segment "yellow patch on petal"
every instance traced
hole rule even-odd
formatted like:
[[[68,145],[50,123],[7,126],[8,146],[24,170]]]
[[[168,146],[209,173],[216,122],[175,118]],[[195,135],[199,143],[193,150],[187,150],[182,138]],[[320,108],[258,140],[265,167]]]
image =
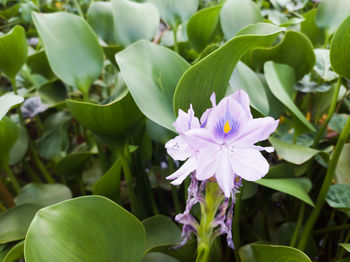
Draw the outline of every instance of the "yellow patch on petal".
[[[232,128],[230,126],[229,121],[227,121],[224,127],[224,132],[226,133],[230,132]]]

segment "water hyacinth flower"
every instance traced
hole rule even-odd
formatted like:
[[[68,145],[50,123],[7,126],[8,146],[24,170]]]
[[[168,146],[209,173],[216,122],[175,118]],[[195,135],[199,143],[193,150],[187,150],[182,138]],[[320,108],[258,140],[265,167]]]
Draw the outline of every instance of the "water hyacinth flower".
[[[43,104],[40,98],[41,97],[36,96],[26,99],[25,101],[21,107],[21,110],[24,118],[33,118],[37,115],[47,110],[47,106]]]
[[[274,147],[263,147],[255,145],[258,141],[266,140],[276,129],[279,123],[271,117],[253,119],[249,105],[249,97],[245,91],[240,90],[224,98],[216,105],[215,92],[210,98],[213,106],[204,112],[199,122],[192,107],[186,112],[179,110],[179,114],[174,126],[179,135],[173,139],[167,142],[165,146],[169,155],[175,160],[186,161],[176,172],[167,177],[175,185],[179,185],[191,174],[191,183],[188,189],[188,198],[185,212],[176,216],[175,220],[184,225],[182,235],[185,243],[192,233],[196,234],[198,239],[198,246],[210,247],[216,236],[226,233],[228,245],[233,248],[231,228],[235,195],[239,190],[242,180],[254,181],[258,180],[267,174],[269,168],[269,164],[260,151],[272,152]],[[200,225],[190,213],[191,207],[198,202],[201,206],[202,219],[205,215],[205,226],[200,220]],[[215,200],[208,204],[205,199],[209,197]],[[198,257],[200,252],[200,248],[198,248]],[[212,213],[212,217],[206,217]]]

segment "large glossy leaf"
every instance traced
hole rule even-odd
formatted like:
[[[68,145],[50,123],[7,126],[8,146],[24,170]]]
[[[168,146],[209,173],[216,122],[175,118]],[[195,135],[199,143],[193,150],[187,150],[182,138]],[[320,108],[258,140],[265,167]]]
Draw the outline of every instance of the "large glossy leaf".
[[[68,98],[67,89],[65,85],[59,80],[55,80],[46,83],[39,88],[38,90],[38,94],[40,97],[42,101],[42,103],[48,107],[55,107],[62,104]]]
[[[4,35],[0,36],[0,72],[3,72],[9,79],[13,80],[25,62],[27,58],[27,54],[28,46],[26,38],[25,31],[23,27],[17,25],[8,33]]]
[[[209,97],[214,91],[219,101],[224,95],[232,73],[239,60],[249,49],[268,44],[284,29],[268,24],[260,23],[258,24],[249,26],[242,30],[237,36],[191,67],[185,72],[177,86],[174,97],[174,111],[177,112],[180,108],[187,111],[191,103],[197,115],[201,115],[210,105]]]
[[[103,67],[103,53],[102,49],[98,43],[96,36],[88,24],[80,17],[70,14],[62,12],[50,13],[52,14],[33,13],[33,20],[37,30],[41,38],[51,67],[54,73],[62,80],[68,84],[77,87],[86,95],[91,85],[100,74]]]
[[[227,0],[223,6],[220,15],[220,22],[222,30],[226,39],[230,39],[236,35],[236,33],[246,26],[257,23],[263,21],[262,15],[254,2],[250,0]]]
[[[346,0],[323,0],[320,4],[317,10],[316,19],[316,24],[321,28],[323,28],[327,30],[329,34],[330,34],[334,33],[337,29],[338,27],[347,16],[350,15],[350,6],[348,1]]]
[[[239,61],[230,79],[230,85],[234,91],[241,89],[245,90],[248,94],[250,99],[250,105],[264,116],[273,116],[278,119],[282,113],[284,109],[282,105],[273,95],[269,89],[267,85],[264,85],[254,71],[252,71],[247,65]]]
[[[340,155],[336,169],[335,177],[338,184],[349,184],[350,186],[350,176],[349,178],[350,170],[350,160],[349,162],[350,156],[350,144],[344,144],[344,146]]]
[[[307,178],[277,178],[271,179],[273,178],[263,178],[261,179],[255,182],[255,183],[288,194],[297,198],[312,206],[314,206],[314,204],[308,194],[312,186],[311,181]]]
[[[116,202],[120,202],[120,189],[121,173],[122,165],[121,167],[121,162],[120,160],[116,160],[115,162],[109,170],[93,185],[93,189],[92,190],[93,194],[97,195],[101,195],[113,200]]]
[[[316,24],[315,19],[317,11],[317,9],[313,9],[304,14],[304,18],[305,20],[300,23],[300,28],[301,32],[307,36],[313,44],[315,46],[320,46],[324,43],[325,37],[325,35],[324,30],[320,29]]]
[[[198,52],[202,51],[213,39],[218,31],[219,27],[220,18],[219,14],[222,7],[223,6],[219,5],[200,10],[199,12],[192,16],[187,24],[187,31],[188,39],[192,47]]]
[[[310,72],[313,68],[315,64],[315,57],[312,44],[308,38],[300,32],[294,31],[287,31],[284,38],[282,39],[280,43],[273,47],[257,49],[252,52],[251,62],[253,67],[260,70],[263,67],[264,63],[271,60],[277,63],[287,64],[293,68],[295,73],[296,80],[300,80],[304,75]]]
[[[24,241],[21,241],[11,248],[7,254],[2,262],[15,262],[19,261],[19,260],[24,258]]]
[[[11,165],[19,163],[24,157],[27,151],[29,143],[29,139],[27,131],[25,127],[19,124],[17,124],[18,130],[18,137],[15,143],[12,147],[10,153],[10,157],[9,164]]]
[[[6,94],[0,97],[0,121],[6,115],[8,111],[17,105],[23,102],[24,100],[24,98],[20,96],[12,94]]]
[[[30,55],[27,60],[26,64],[28,65],[31,70],[32,75],[33,74],[39,74],[43,76],[48,79],[52,79],[54,76],[54,74],[51,69],[49,63],[45,50],[40,51]]]
[[[175,120],[172,104],[175,88],[180,78],[187,68],[189,68],[189,64],[181,57],[167,48],[144,41],[139,41],[116,55],[116,61],[117,61],[126,84],[137,105],[144,114],[153,121],[166,128],[174,130],[172,124]]]
[[[112,4],[109,2],[93,2],[90,6],[87,15],[87,20],[88,22],[96,33],[106,44],[113,45],[118,44],[118,39],[116,33],[113,15]]]
[[[142,262],[165,262],[163,261],[172,262],[178,262],[178,260],[167,255],[157,252],[152,252],[147,254],[143,257]]]
[[[23,187],[15,199],[16,206],[21,204],[30,203],[37,204],[41,206],[48,206],[68,199],[72,198],[72,194],[70,190],[66,185],[60,184],[48,184],[30,183]]]
[[[143,226],[134,216],[118,205],[104,197],[96,196],[86,196],[66,201],[41,209],[34,218],[29,228],[25,242],[25,258],[27,262],[48,261],[64,262],[71,261],[75,261],[94,262],[99,261],[122,262],[126,261],[131,262],[137,262],[141,261],[144,250],[145,235]]]
[[[321,152],[317,150],[312,148],[301,145],[295,144],[291,144],[284,141],[276,138],[274,137],[270,137],[269,140],[277,152],[278,155],[283,159],[291,163],[295,164],[300,165],[304,163],[313,157],[317,154]]]
[[[291,97],[292,91],[293,91],[295,82],[293,69],[287,65],[275,63],[274,61],[265,62],[264,69],[266,80],[269,86],[271,91],[275,97],[287,107],[291,112],[305,127],[314,132],[316,131],[312,125],[306,118],[299,109],[294,103]]]
[[[160,13],[161,18],[174,29],[181,23],[188,20],[197,10],[199,4],[199,0],[148,0],[146,1],[156,5]]]
[[[41,207],[41,206],[34,204],[24,204],[12,208],[8,210],[0,216],[0,244],[14,241],[24,239],[28,228],[35,214]]]
[[[122,142],[124,138],[128,137],[133,129],[138,126],[143,119],[143,115],[138,109],[133,100],[133,99],[126,89],[115,101],[105,105],[99,105],[90,103],[71,100],[67,100],[67,105],[73,117],[77,119],[79,123],[92,131],[100,138],[105,141]]]
[[[331,64],[335,72],[349,79],[350,79],[350,64],[349,66],[350,52],[349,48],[350,42],[349,36],[350,32],[350,16],[348,16],[341,25],[340,25],[333,38],[330,49],[330,58]],[[350,10],[350,6],[348,3],[347,5]]]
[[[334,184],[336,185],[331,185],[327,194],[326,200],[328,204],[332,207],[337,209],[345,213],[349,216],[350,216],[350,185],[346,184]]]
[[[59,161],[55,167],[55,172],[64,177],[80,177],[85,166],[88,160],[92,157],[93,153],[87,152],[78,152],[76,153],[72,153],[68,155]]]
[[[7,117],[4,117],[0,122],[0,143],[1,147],[0,154],[0,167],[9,164],[10,156],[10,152],[18,137],[18,126]]]
[[[118,40],[118,43],[125,47],[132,43],[137,41],[141,39],[151,40],[156,34],[158,29],[160,19],[159,14],[157,9],[154,5],[147,3],[136,3],[131,1],[123,0],[112,0],[113,15],[114,19],[115,31],[114,33]]]
[[[298,249],[286,246],[271,245],[257,244],[250,244],[240,248],[239,252],[242,262],[282,262],[280,261],[287,262],[312,262],[308,256]]]

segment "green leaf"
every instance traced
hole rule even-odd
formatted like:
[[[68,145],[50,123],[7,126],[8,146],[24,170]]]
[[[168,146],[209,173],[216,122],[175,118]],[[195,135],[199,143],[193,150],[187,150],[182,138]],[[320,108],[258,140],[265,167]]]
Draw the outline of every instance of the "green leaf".
[[[254,2],[250,0],[227,0],[224,4],[220,13],[220,22],[222,30],[226,39],[230,39],[235,36],[237,32],[239,32],[243,28],[249,25],[264,21],[263,18],[258,8]]]
[[[176,134],[168,129],[165,128],[152,121],[153,120],[146,119],[146,131],[149,138],[156,142],[163,144],[164,144],[176,136]]]
[[[350,252],[350,243],[339,243],[339,245],[343,247],[345,250],[346,248],[346,251]]]
[[[316,57],[316,63],[314,69],[315,72],[324,80],[328,82],[335,80],[338,76],[337,74],[332,71],[331,72],[330,53],[328,49],[314,49],[314,50]]]
[[[109,170],[93,185],[93,187],[92,191],[94,195],[99,195],[107,197],[112,200],[118,203],[120,202],[120,192],[121,170],[121,162],[120,160],[116,160],[115,162]]]
[[[141,39],[151,40],[157,33],[160,21],[159,14],[157,9],[154,5],[147,3],[136,3],[131,1],[121,0],[111,0],[113,12],[114,22],[115,27],[114,27],[116,38],[118,39],[118,43],[125,47],[132,43],[137,41]]]
[[[327,194],[326,200],[329,205],[334,208],[345,213],[349,216],[350,216],[350,185],[346,184],[334,184],[336,185],[331,185]]]
[[[82,172],[88,160],[92,157],[93,153],[87,152],[77,152],[68,155],[59,161],[55,167],[55,172],[62,176],[63,177],[81,177]]]
[[[269,178],[263,178],[254,182],[258,184],[287,194],[288,194],[297,198],[312,206],[314,206],[314,204],[308,194],[312,186],[311,182],[309,178],[273,178],[275,179]]]
[[[2,262],[16,262],[24,258],[24,241],[21,241],[11,248],[7,254]]]
[[[253,71],[247,66],[239,61],[230,79],[230,85],[234,91],[241,89],[245,90],[248,94],[250,99],[250,105],[264,116],[273,116],[279,118],[283,111],[283,107],[279,101],[275,98],[269,89],[267,85],[264,85],[254,71]]]
[[[70,190],[66,185],[60,184],[48,184],[30,183],[23,187],[19,193],[15,200],[16,205],[26,204],[27,203],[31,203],[36,204],[42,206],[48,206],[72,198],[72,194]]]
[[[0,121],[6,115],[8,111],[17,105],[23,102],[24,100],[24,98],[20,96],[11,94],[6,94],[0,97]]]
[[[276,150],[278,155],[283,159],[291,163],[298,165],[300,165],[304,163],[313,157],[317,154],[321,152],[317,150],[312,148],[301,145],[295,144],[291,144],[284,141],[276,138],[274,137],[270,137],[269,140],[272,145]]]
[[[62,81],[57,80],[53,80],[53,81],[48,82],[41,86],[38,90],[38,95],[39,95],[41,99],[43,104],[49,107],[55,107],[62,104],[68,97],[68,95],[66,87],[62,82]]]
[[[1,147],[0,154],[0,167],[4,166],[9,164],[11,150],[15,143],[18,137],[18,129],[17,125],[13,122],[8,117],[4,117],[0,122],[0,143]]]
[[[112,6],[111,2],[93,2],[90,6],[87,13],[87,20],[90,25],[96,33],[105,43],[109,45],[113,45],[118,44],[118,38],[116,34],[115,26],[114,22]],[[126,26],[126,24],[123,25]]]
[[[218,100],[224,97],[232,72],[240,59],[248,50],[252,48],[269,44],[284,29],[268,24],[260,23],[258,24],[249,26],[242,30],[237,36],[189,68],[184,74],[177,85],[174,97],[174,111],[176,113],[180,109],[187,111],[191,103],[197,115],[201,115],[210,105],[209,97],[214,91]]]
[[[349,184],[350,186],[350,176],[349,178],[350,170],[350,160],[349,162],[350,156],[350,145],[349,143],[345,144],[339,157],[338,163],[335,172],[335,178],[338,184]]]
[[[33,21],[41,39],[51,67],[54,73],[62,80],[68,84],[80,89],[84,94],[88,93],[90,86],[100,74],[102,70],[104,58],[102,49],[97,40],[96,36],[88,24],[80,17],[70,14],[62,12],[50,13],[52,14],[33,13]]]
[[[187,24],[187,33],[189,42],[194,49],[198,52],[200,52],[206,48],[208,44],[209,44],[213,41],[219,30],[219,16],[222,5],[218,5],[212,7],[206,8],[201,10],[191,17]]]
[[[24,157],[27,151],[29,143],[29,139],[27,131],[25,127],[20,124],[17,125],[18,129],[18,137],[15,143],[12,147],[10,153],[10,157],[9,164],[12,165],[19,163]]]
[[[29,226],[35,214],[41,207],[41,206],[34,204],[24,204],[22,205],[16,206],[8,210],[0,216],[0,244],[14,241],[24,239],[26,235]]]
[[[105,105],[101,105],[71,100],[67,100],[67,105],[73,117],[77,119],[79,123],[92,131],[99,138],[106,142],[120,143],[124,141],[141,122],[143,120],[143,116],[135,104],[131,96],[126,89],[115,101]]]
[[[307,36],[313,44],[315,46],[319,46],[323,45],[325,38],[325,32],[316,25],[315,19],[317,11],[317,9],[313,9],[304,14],[304,18],[305,20],[300,23],[300,28],[301,32]]]
[[[170,262],[178,262],[178,260],[167,255],[157,252],[152,252],[147,254],[143,257],[142,262],[165,262],[163,261]]]
[[[150,119],[160,125],[171,130],[175,130],[172,125],[175,120],[172,104],[175,88],[180,78],[187,68],[189,68],[189,64],[180,56],[167,48],[144,41],[139,41],[116,55],[116,60],[120,68],[123,77],[129,90],[133,97],[137,105],[144,114]]]
[[[158,9],[161,17],[166,23],[170,25],[172,29],[177,28],[178,25],[187,20],[198,10],[199,0],[147,0],[147,2],[154,4]]]
[[[47,56],[44,50],[35,53],[29,56],[28,57],[27,62],[26,62],[30,69],[32,74],[39,74],[43,76],[47,79],[51,79],[54,78],[54,74],[51,69],[49,63]]]
[[[348,16],[340,26],[333,37],[330,48],[330,59],[333,70],[340,75],[350,79],[350,67],[349,63],[350,56],[350,52],[349,48],[350,42],[349,36],[350,32],[350,16]],[[347,7],[350,8],[350,5],[346,4]]]
[[[264,63],[271,60],[277,63],[286,64],[290,66],[294,69],[296,80],[300,80],[304,75],[310,72],[313,68],[315,64],[315,55],[313,51],[313,46],[309,39],[300,32],[292,31],[287,31],[284,37],[280,43],[274,46],[267,48],[262,48],[253,50],[250,64],[254,69],[260,70],[264,65]]]
[[[298,249],[286,246],[271,245],[257,244],[250,244],[240,248],[239,253],[242,262],[281,262],[279,261],[288,262],[312,262],[308,256]]]
[[[143,255],[145,242],[145,235],[143,226],[134,216],[118,205],[104,197],[96,196],[87,196],[65,201],[42,209],[38,212],[30,226],[25,241],[25,258],[26,262],[48,261],[62,262],[73,261],[78,261],[91,262],[102,261],[121,262],[125,261],[132,262],[137,262],[141,261]]]
[[[322,28],[327,30],[328,34],[333,34],[337,29],[344,19],[349,15],[350,15],[350,6],[348,1],[346,0],[323,0],[320,4],[317,10],[316,19],[316,23],[318,27]]]
[[[287,107],[291,112],[305,127],[311,131],[315,132],[316,130],[299,109],[294,103],[291,97],[294,89],[295,80],[294,76],[294,72],[292,68],[287,65],[275,63],[273,61],[265,62],[264,69],[266,80],[269,86],[271,91],[275,97]]]
[[[25,62],[27,58],[28,45],[27,42],[24,28],[22,26],[16,25],[10,32],[4,35],[0,35],[0,72],[2,72],[11,80],[13,80]]]

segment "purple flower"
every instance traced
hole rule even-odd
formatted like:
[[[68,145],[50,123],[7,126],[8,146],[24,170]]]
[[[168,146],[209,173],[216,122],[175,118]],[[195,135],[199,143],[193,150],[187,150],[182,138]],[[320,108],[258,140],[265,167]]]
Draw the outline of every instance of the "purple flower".
[[[27,99],[26,99],[21,108],[22,113],[25,119],[26,118],[32,118],[36,116],[38,114],[43,112],[47,110],[47,106],[43,104],[40,98],[41,97],[35,96]]]
[[[265,147],[256,146],[255,143],[267,139],[276,129],[278,125],[278,120],[268,117],[253,119],[249,105],[249,97],[242,89],[221,100],[219,104],[215,106],[215,94],[211,96],[213,107],[204,112],[201,118],[201,125],[195,116],[191,105],[188,113],[179,110],[179,115],[174,125],[179,135],[167,143],[166,146],[169,155],[176,160],[186,161],[181,168],[171,175],[166,178],[175,180],[170,183],[177,185],[181,183],[191,172],[196,171],[196,179],[201,181],[215,178],[218,184],[224,193],[226,198],[229,198],[238,181],[237,176],[249,181],[255,181],[267,174],[269,168],[269,164],[259,151],[266,150],[268,153],[274,151],[273,147]]]

